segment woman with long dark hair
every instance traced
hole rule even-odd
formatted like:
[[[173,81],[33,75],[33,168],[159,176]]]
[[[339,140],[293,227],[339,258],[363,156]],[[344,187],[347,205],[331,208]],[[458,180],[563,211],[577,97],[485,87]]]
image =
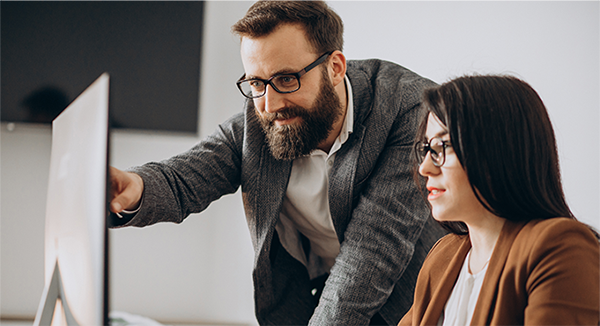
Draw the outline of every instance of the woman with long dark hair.
[[[566,202],[562,188],[554,132],[546,109],[538,95],[528,84],[517,78],[508,76],[468,76],[458,78],[425,92],[423,104],[427,111],[417,134],[415,148],[419,174],[425,178],[433,217],[453,232],[440,240],[431,250],[420,272],[416,286],[413,306],[401,321],[403,325],[599,325],[599,272],[599,247],[598,234],[586,225],[576,221]]]

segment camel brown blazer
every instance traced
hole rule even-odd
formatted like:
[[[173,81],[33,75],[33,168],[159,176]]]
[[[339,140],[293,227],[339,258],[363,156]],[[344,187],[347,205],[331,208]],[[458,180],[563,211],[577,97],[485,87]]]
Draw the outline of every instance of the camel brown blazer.
[[[470,325],[599,325],[599,286],[599,242],[586,225],[565,217],[517,223],[506,221],[492,254]],[[398,325],[436,325],[454,286],[465,258],[471,247],[468,235],[451,234],[441,239],[431,250],[418,276],[413,306]]]

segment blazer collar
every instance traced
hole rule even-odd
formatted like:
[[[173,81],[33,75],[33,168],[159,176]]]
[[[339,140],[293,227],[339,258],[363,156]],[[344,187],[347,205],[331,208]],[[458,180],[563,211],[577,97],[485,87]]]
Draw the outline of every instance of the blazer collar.
[[[348,61],[346,74],[352,86],[351,88],[354,111],[354,126],[362,125],[364,121],[371,111],[372,108],[373,90],[370,84],[369,79],[366,73],[359,69],[358,63],[352,61]]]

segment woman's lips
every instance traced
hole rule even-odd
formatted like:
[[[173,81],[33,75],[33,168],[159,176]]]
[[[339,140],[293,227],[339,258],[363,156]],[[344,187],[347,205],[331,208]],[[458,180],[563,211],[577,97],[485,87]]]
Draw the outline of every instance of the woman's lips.
[[[445,191],[445,189],[443,189],[432,187],[427,187],[428,192],[429,190],[428,200],[434,200],[441,196]]]

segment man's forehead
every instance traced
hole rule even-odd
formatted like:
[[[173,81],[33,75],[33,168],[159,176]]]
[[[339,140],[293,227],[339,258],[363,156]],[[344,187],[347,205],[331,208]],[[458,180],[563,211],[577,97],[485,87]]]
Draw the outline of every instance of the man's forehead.
[[[280,30],[278,34],[272,34],[258,38],[246,37],[242,37],[241,44],[241,57],[247,77],[252,77],[267,78],[275,74],[297,72],[314,60],[315,54],[312,48],[306,40],[303,34],[299,34],[293,30]]]

